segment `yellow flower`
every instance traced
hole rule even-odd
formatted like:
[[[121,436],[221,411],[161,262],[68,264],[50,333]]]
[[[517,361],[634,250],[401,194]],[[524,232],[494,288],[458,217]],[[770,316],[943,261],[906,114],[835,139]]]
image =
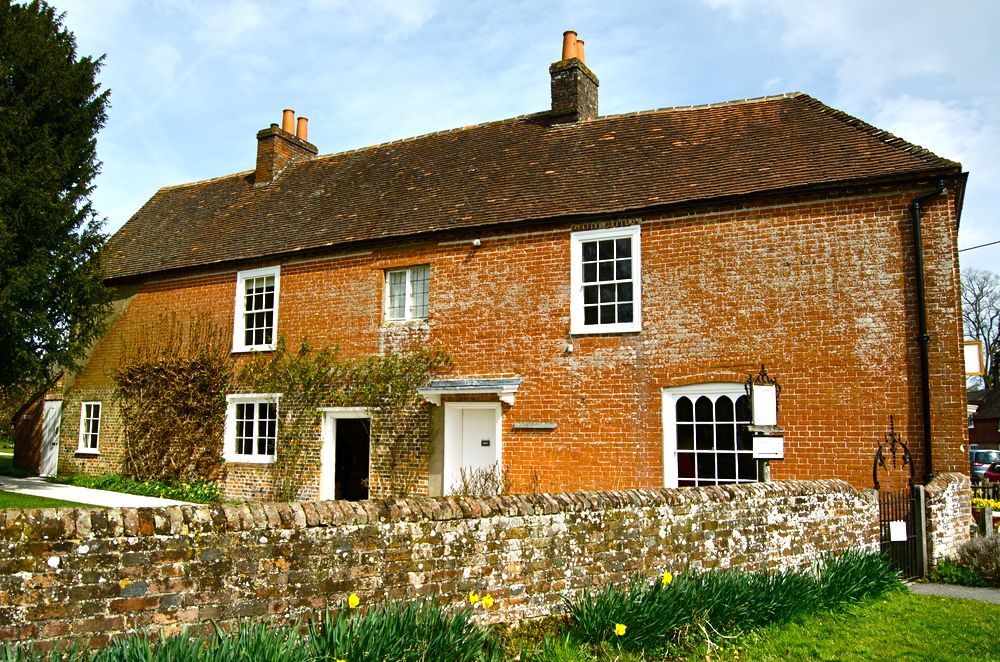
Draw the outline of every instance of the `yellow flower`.
[[[469,593],[469,600],[470,604],[475,605],[480,601],[480,597],[478,593],[473,591]]]
[[[348,605],[350,609],[354,609],[359,606],[360,602],[360,597],[355,593],[351,593],[348,599]]]
[[[663,572],[661,579],[662,586],[667,586],[672,582],[673,578],[672,573],[668,570]]]
[[[616,636],[622,636],[625,634],[627,627],[626,625],[618,623],[616,624],[614,629]]]
[[[482,603],[484,608],[488,609],[494,605],[494,599],[488,594],[482,597]]]

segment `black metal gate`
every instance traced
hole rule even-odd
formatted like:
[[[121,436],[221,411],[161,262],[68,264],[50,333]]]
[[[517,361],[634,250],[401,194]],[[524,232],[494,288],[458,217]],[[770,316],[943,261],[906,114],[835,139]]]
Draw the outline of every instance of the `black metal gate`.
[[[890,415],[890,431],[877,449],[873,462],[873,482],[879,505],[879,522],[881,551],[902,574],[905,579],[920,578],[926,573],[925,552],[925,509],[923,488],[913,483],[913,467],[908,447],[894,430],[894,420]],[[908,469],[906,487],[894,489],[881,489],[879,477],[879,469],[890,471],[887,460],[891,461],[892,469]],[[901,450],[901,457],[896,456]]]

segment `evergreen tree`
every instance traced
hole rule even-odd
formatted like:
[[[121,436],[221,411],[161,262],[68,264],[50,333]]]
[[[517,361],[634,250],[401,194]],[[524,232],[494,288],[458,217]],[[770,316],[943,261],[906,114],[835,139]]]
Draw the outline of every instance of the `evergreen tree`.
[[[96,158],[96,134],[105,122],[108,92],[100,90],[96,78],[103,58],[77,57],[75,38],[62,24],[63,16],[43,1],[11,5],[9,0],[0,0],[0,386],[44,382],[59,368],[72,368],[102,331],[109,306],[98,259],[105,237],[88,197],[100,165]]]

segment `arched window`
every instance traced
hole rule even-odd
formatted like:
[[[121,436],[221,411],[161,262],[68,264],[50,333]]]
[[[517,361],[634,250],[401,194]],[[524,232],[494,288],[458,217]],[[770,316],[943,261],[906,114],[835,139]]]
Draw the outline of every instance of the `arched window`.
[[[752,438],[746,427],[751,423],[750,403],[742,384],[724,383],[685,386],[663,390],[664,457],[664,482],[666,487],[713,485],[735,483],[756,482],[760,480],[759,463],[753,457]]]

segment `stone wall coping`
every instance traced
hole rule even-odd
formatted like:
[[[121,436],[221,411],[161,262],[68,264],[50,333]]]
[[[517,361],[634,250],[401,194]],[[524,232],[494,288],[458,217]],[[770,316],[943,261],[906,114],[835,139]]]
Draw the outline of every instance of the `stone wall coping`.
[[[930,482],[926,485],[925,490],[928,496],[944,492],[950,489],[970,489],[971,484],[969,475],[955,472],[936,473]]]
[[[730,501],[734,498],[765,500],[802,496],[849,494],[874,501],[872,490],[857,490],[841,479],[826,479],[702,487],[522,494],[488,497],[417,497],[361,501],[267,502],[170,506],[166,507],[101,509],[92,508],[8,509],[3,513],[0,540],[11,541],[54,540],[182,535],[223,531],[273,530],[341,526],[362,526],[427,520],[438,521],[583,513],[621,509],[693,506]],[[968,477],[961,474],[939,474],[927,489],[945,489]]]

